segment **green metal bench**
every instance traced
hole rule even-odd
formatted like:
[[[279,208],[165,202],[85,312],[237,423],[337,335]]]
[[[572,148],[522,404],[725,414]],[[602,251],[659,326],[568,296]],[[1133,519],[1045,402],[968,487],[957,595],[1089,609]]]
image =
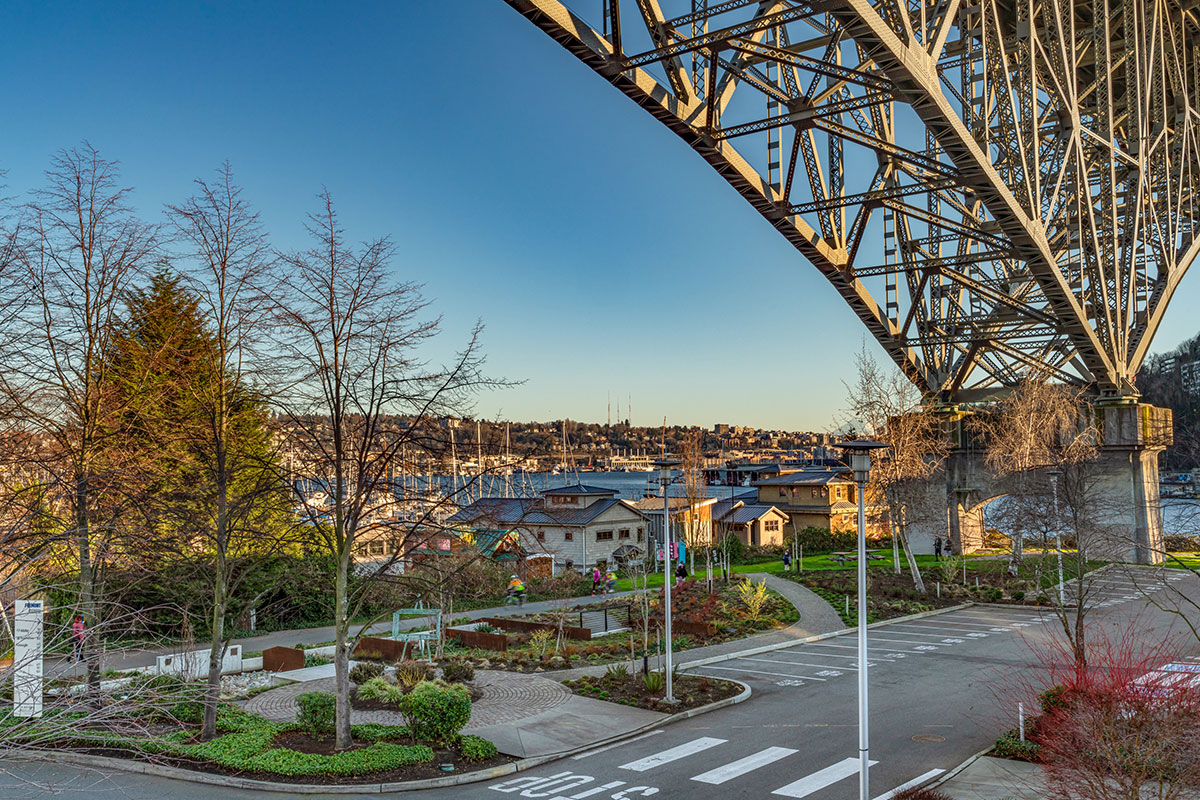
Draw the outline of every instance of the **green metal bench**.
[[[427,609],[419,601],[415,607],[398,609],[394,611],[392,618],[392,640],[417,644],[422,654],[432,663],[433,652],[430,644],[440,641],[442,630],[442,609]],[[432,630],[401,633],[400,628],[401,616],[431,616],[435,619]]]

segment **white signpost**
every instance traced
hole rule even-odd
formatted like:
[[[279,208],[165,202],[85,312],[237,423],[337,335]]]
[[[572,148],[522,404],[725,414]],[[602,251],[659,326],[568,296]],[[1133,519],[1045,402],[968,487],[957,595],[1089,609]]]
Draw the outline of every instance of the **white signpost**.
[[[14,640],[14,700],[13,715],[19,717],[38,717],[42,716],[43,690],[43,627],[44,603],[39,600],[20,600],[15,603]]]

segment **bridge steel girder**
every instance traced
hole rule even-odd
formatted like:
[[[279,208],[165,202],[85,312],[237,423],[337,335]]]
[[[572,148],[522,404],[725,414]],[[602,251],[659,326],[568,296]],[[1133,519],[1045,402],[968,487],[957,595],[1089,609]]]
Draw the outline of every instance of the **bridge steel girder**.
[[[704,103],[696,101],[681,100],[665,89],[649,74],[638,68],[624,69],[620,59],[614,56],[612,45],[565,6],[555,0],[505,0],[513,7],[682,139],[702,157],[811,263],[825,276],[867,328],[910,379],[919,386],[924,386],[926,376],[917,353],[902,344],[897,326],[886,319],[876,301],[848,271],[845,252],[831,247],[800,217],[792,215],[757,171],[727,142],[716,139],[692,121],[704,116]]]
[[[636,0],[645,30],[620,23],[619,0],[594,0],[611,30],[601,34],[557,0],[505,1],[685,141],[820,271],[924,396],[944,402],[995,395],[1032,370],[1085,386],[1103,398],[1136,397],[1133,380],[1175,288],[1200,250],[1200,18],[1195,3],[1172,0],[855,0]],[[861,243],[874,236],[882,238],[885,260],[856,271]],[[847,170],[848,147],[871,168]],[[689,76],[679,56],[692,52],[696,74]],[[1052,331],[1031,336],[1031,319]],[[765,140],[765,160],[750,150]]]

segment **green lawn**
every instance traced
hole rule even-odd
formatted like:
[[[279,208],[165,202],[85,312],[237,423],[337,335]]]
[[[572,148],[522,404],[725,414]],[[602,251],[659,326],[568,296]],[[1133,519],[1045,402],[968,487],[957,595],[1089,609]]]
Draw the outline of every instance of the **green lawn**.
[[[1191,553],[1168,553],[1163,566],[1179,569],[1200,570],[1200,552],[1193,552]]]

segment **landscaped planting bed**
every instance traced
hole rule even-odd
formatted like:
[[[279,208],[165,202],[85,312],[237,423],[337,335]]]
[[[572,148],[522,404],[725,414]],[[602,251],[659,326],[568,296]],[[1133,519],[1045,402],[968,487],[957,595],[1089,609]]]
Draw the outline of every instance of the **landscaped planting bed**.
[[[613,665],[603,676],[564,681],[563,685],[579,695],[599,700],[623,704],[666,713],[675,713],[700,707],[740,694],[744,688],[735,683],[702,676],[676,675],[673,680],[673,692],[677,702],[670,704],[665,702],[665,677],[662,672],[630,672],[625,665]]]
[[[969,560],[965,585],[961,559],[947,559],[924,567],[921,573],[928,593],[918,593],[907,567],[898,575],[887,565],[873,564],[868,571],[868,622],[874,622],[972,602],[1002,603],[1028,605],[1050,605],[1049,593],[1057,578],[1056,571],[1048,571],[1045,564],[1036,570],[1031,556],[1021,565],[1016,576],[1008,574],[1008,559]],[[857,571],[851,566],[843,570],[787,575],[829,601],[847,626],[857,625]],[[1074,575],[1068,571],[1066,576],[1069,580]]]
[[[471,697],[468,688],[423,679],[410,688],[395,706],[407,725],[352,725],[353,746],[336,751],[334,733],[334,695],[315,691],[296,697],[301,710],[296,723],[273,722],[228,704],[218,707],[217,736],[207,742],[200,739],[201,706],[194,700],[184,700],[189,684],[166,685],[173,680],[160,676],[148,682],[148,688],[170,698],[169,702],[120,705],[129,698],[106,696],[107,711],[52,708],[39,720],[13,718],[7,709],[0,706],[0,739],[13,745],[41,749],[60,749],[165,764],[209,773],[297,783],[346,784],[419,780],[506,763],[510,758],[498,754],[493,744],[479,737],[460,735],[471,714]]]
[[[504,632],[482,623],[474,626],[484,632],[504,636],[507,643],[505,651],[466,648],[451,642],[446,645],[447,657],[470,663],[476,668],[531,672],[540,672],[626,661],[659,654],[665,645],[660,639],[664,621],[662,593],[652,593],[648,619],[638,603],[634,602],[630,619],[631,630],[599,637],[586,642],[557,637],[554,631]],[[763,586],[740,579],[720,586],[710,595],[701,581],[687,581],[672,590],[674,649],[681,650],[739,639],[761,632],[787,626],[799,618],[791,603]],[[551,611],[529,616],[530,621],[551,623],[557,620]],[[565,619],[567,624],[578,615],[569,611]]]

